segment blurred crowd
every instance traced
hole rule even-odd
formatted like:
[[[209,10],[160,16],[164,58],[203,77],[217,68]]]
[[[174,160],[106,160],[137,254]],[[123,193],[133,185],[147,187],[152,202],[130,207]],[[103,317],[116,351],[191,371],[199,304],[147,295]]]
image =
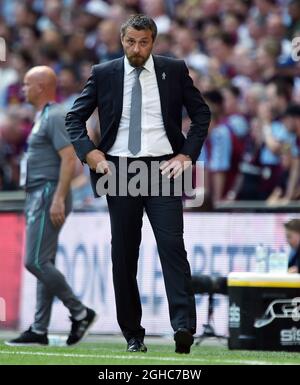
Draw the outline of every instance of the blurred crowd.
[[[204,162],[206,195],[214,202],[222,200],[266,200],[271,203],[286,202],[300,198],[300,60],[300,41],[297,53],[297,39],[300,35],[300,0],[87,0],[0,0],[0,36],[5,39],[7,46],[7,60],[0,62],[0,190],[18,190],[19,166],[20,157],[26,146],[26,140],[31,128],[34,112],[30,106],[23,101],[22,82],[25,72],[34,65],[50,65],[58,75],[57,101],[69,109],[89,76],[92,65],[120,57],[123,53],[120,43],[120,25],[133,13],[145,13],[155,20],[159,32],[153,54],[170,56],[185,60],[195,84],[201,91],[212,112],[212,120],[207,139],[199,160]],[[79,162],[73,186],[79,204],[88,204],[92,198],[88,183],[88,173]],[[92,116],[88,123],[89,132],[95,142],[99,139],[99,129],[96,117]],[[183,129],[185,133],[189,126],[187,114],[183,110]]]

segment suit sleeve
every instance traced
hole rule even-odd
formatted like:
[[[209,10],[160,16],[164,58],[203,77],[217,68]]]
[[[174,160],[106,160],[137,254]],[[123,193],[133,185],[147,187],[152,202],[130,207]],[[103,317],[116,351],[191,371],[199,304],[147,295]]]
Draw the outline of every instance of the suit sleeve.
[[[84,162],[88,153],[96,148],[95,144],[91,141],[88,135],[86,126],[86,122],[93,112],[97,106],[97,100],[96,81],[95,70],[93,66],[91,75],[86,84],[81,94],[75,101],[70,111],[67,113],[65,122],[67,130],[69,134],[71,142],[75,149],[77,155],[80,160]]]
[[[211,115],[208,105],[205,102],[199,90],[193,85],[193,81],[189,75],[187,66],[183,61],[182,64],[183,93],[183,103],[187,110],[189,116],[191,120],[191,124],[185,141],[180,153],[190,156],[194,164],[199,156],[205,139],[208,133],[208,128],[210,123]]]

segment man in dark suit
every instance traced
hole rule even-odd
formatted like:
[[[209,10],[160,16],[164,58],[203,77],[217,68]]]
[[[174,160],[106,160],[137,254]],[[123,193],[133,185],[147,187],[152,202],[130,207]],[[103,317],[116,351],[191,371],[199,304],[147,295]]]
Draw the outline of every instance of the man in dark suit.
[[[210,112],[199,91],[194,87],[184,61],[151,55],[157,31],[154,21],[145,15],[134,15],[121,28],[121,39],[125,56],[107,63],[94,66],[90,77],[83,91],[66,117],[66,125],[77,154],[81,161],[87,163],[91,170],[92,185],[97,196],[97,182],[101,174],[110,174],[113,164],[119,177],[125,171],[119,165],[120,159],[125,159],[130,163],[137,159],[143,161],[150,171],[152,162],[160,162],[160,185],[163,177],[173,180],[182,174],[185,168],[197,160],[207,133],[210,120]],[[146,211],[155,235],[163,272],[169,306],[171,324],[174,330],[175,351],[179,353],[189,353],[196,327],[196,315],[194,295],[191,284],[191,275],[183,240],[183,217],[181,197],[174,194],[163,195],[160,188],[159,196],[108,194],[107,199],[111,222],[113,276],[118,322],[128,344],[126,349],[131,352],[147,351],[144,341],[145,330],[141,325],[142,311],[136,277],[140,243],[143,211]],[[101,141],[97,147],[87,136],[86,121],[98,106],[101,131]],[[181,131],[182,111],[184,105],[191,119],[191,126],[186,139]],[[128,180],[132,177],[126,169]]]

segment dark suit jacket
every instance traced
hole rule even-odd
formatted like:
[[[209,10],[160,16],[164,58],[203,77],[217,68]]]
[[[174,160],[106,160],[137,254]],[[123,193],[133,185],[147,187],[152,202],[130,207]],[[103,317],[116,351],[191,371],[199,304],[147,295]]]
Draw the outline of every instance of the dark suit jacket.
[[[296,250],[293,256],[289,261],[288,266],[289,268],[293,266],[297,266],[299,274],[300,272],[300,245],[299,245]]]
[[[81,94],[74,103],[73,108],[66,114],[66,126],[70,135],[71,141],[80,160],[84,162],[87,153],[96,148],[105,153],[110,149],[115,141],[121,117],[123,104],[124,62],[124,57],[112,61],[93,66],[91,75]],[[154,63],[159,90],[163,121],[169,141],[175,154],[182,153],[190,156],[193,162],[197,160],[207,133],[210,120],[210,111],[203,99],[198,89],[194,87],[192,80],[189,76],[187,67],[182,60],[153,55]],[[101,139],[98,147],[88,138],[86,127],[86,121],[98,106],[101,134]],[[192,122],[186,139],[182,133],[182,106],[185,106]],[[91,172],[93,186],[98,179],[95,173]]]

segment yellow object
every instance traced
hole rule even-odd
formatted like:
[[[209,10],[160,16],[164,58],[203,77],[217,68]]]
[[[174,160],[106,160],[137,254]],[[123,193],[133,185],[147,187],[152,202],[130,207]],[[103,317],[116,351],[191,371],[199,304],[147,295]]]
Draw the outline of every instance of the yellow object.
[[[275,288],[279,287],[286,288],[300,288],[300,274],[290,274],[286,273],[282,274],[260,273],[247,273],[249,272],[235,273],[236,272],[228,274],[228,287],[264,287]],[[300,291],[299,294],[300,297]]]

